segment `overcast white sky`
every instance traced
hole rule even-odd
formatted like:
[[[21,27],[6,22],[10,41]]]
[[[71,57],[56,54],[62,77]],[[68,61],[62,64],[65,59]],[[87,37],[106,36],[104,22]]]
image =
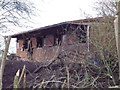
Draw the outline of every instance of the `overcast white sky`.
[[[66,21],[79,19],[87,17],[83,14],[85,13],[89,14],[94,17],[96,14],[96,13],[93,8],[94,3],[98,0],[41,0],[43,1],[38,0],[34,0],[34,1],[36,5],[38,9],[39,7],[40,12],[39,10],[39,17],[34,20],[37,22],[36,26],[36,27],[49,25],[52,24]],[[39,25],[37,25],[38,24],[39,22]]]
[[[17,27],[17,28],[13,26],[13,25],[8,28],[10,28],[10,32],[5,33],[5,35],[9,35],[14,33],[16,33],[27,30],[27,31],[35,28],[43,27],[45,26],[54,24],[66,21],[77,20],[81,19],[86,18],[86,15],[87,17],[89,13],[89,16],[95,17],[96,13],[97,12],[93,9],[95,2],[98,0],[29,0],[32,1],[34,3],[37,10],[35,11],[37,11],[37,15],[30,18],[32,19],[31,21],[35,23],[31,23],[27,21],[29,23],[25,23],[26,25],[31,26],[33,27],[31,28],[32,27],[23,28]],[[12,29],[12,33],[11,32]],[[85,13],[87,14],[84,14]]]

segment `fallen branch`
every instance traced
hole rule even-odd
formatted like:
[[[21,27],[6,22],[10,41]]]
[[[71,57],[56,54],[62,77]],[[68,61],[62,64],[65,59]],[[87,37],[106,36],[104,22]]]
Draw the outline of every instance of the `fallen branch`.
[[[43,68],[47,68],[48,67],[57,60],[55,59],[56,60],[52,60],[49,64],[43,66],[39,66],[37,69],[35,69],[33,73],[36,73]]]

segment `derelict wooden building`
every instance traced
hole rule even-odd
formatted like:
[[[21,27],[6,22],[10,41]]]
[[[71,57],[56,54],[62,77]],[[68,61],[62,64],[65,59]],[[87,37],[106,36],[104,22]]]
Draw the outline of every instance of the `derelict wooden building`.
[[[36,60],[42,62],[40,61],[49,60],[56,58],[59,54],[60,53],[69,47],[75,45],[75,44],[79,44],[81,47],[81,52],[87,51],[89,46],[89,32],[88,25],[83,24],[79,24],[70,22],[62,22],[64,23],[60,23],[48,26],[43,27],[28,31],[12,35],[12,38],[17,38],[17,45],[16,49],[17,49],[16,55],[20,57],[25,60]]]

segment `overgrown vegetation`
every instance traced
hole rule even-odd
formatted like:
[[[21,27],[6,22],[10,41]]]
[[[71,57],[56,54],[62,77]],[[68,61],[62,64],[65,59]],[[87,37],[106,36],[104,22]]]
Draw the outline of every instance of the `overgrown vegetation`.
[[[26,64],[26,87],[33,88],[108,88],[114,86],[119,86],[118,73],[118,62],[117,58],[116,49],[115,35],[113,23],[114,21],[114,17],[107,17],[110,15],[111,16],[114,16],[114,12],[112,15],[108,14],[108,16],[106,15],[106,11],[102,13],[106,16],[103,18],[99,20],[101,21],[94,22],[88,25],[90,25],[91,26],[90,31],[90,52],[83,54],[80,53],[81,47],[80,49],[79,44],[75,44],[74,46],[68,48],[59,54],[59,55],[52,63],[45,65],[43,65],[39,64],[34,70],[30,70]],[[18,68],[17,68],[15,69],[20,69]],[[21,86],[20,86],[18,87],[23,87]],[[13,86],[16,87],[15,85]]]
[[[22,70],[24,63],[26,66],[26,87],[33,88],[107,88],[113,86],[119,85],[118,78],[118,65],[117,58],[113,57],[115,56],[111,54],[110,53],[105,51],[103,52],[97,52],[89,53],[89,58],[85,53],[84,55],[80,53],[80,49],[78,44],[77,46],[73,46],[62,52],[60,54],[53,62],[44,64],[36,62],[30,62],[20,61],[16,61],[16,59],[12,61],[7,61],[9,62],[7,66],[6,64],[6,70],[5,75],[10,74],[12,73],[7,70],[12,70],[13,77],[9,76],[9,78],[15,77],[14,76],[18,69],[20,69],[20,75],[24,75],[22,73],[23,70]],[[23,83],[24,79],[20,79],[22,80],[19,85],[21,85],[18,87],[23,87]],[[7,87],[12,87],[13,85],[12,80],[11,83],[6,86]],[[8,76],[4,76],[6,77]],[[20,78],[19,76],[18,78]],[[5,79],[7,78],[3,78]],[[12,63],[14,64],[11,64]]]
[[[33,88],[108,88],[114,86],[118,87],[119,86],[118,73],[118,62],[116,52],[116,45],[115,41],[114,28],[113,24],[114,18],[112,17],[104,17],[103,19],[102,17],[99,21],[88,24],[91,26],[90,31],[90,52],[82,54],[84,53],[80,51],[82,50],[80,46],[81,43],[77,43],[69,47],[68,47],[60,53],[58,57],[50,63],[45,63],[47,64],[43,65],[41,63],[37,63],[40,64],[32,71],[26,66],[26,87]],[[23,86],[18,86],[21,87]]]

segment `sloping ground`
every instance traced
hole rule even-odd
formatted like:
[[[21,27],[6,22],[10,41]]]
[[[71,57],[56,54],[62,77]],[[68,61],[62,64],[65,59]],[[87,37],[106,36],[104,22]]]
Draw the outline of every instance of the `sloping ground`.
[[[70,48],[60,53],[56,59],[48,62],[49,61],[47,61],[43,63],[35,62],[31,62],[25,61],[11,57],[10,60],[7,60],[3,81],[3,87],[5,88],[10,87],[8,88],[13,87],[13,80],[16,73],[18,69],[22,70],[23,66],[26,65],[26,87],[33,88],[42,88],[40,87],[47,88],[65,88],[69,87],[74,88],[107,88],[110,86],[118,85],[119,84],[118,75],[118,67],[117,60],[108,53],[105,54],[105,56],[110,56],[106,58],[105,57],[105,61],[100,60],[99,54],[91,53],[90,54],[85,53],[81,53],[81,51],[82,49],[78,47],[70,47]],[[107,67],[110,63],[110,69],[107,68],[106,65]],[[88,58],[87,54],[88,55],[90,56]],[[20,87],[22,87],[22,82],[21,85]]]
[[[3,87],[5,88],[9,87],[9,88],[13,86],[13,79],[18,69],[22,69],[24,64],[25,66],[26,64],[26,69],[27,75],[26,80],[27,78],[27,87],[32,88],[40,87],[49,88],[54,87],[60,88],[65,87],[80,88],[97,87],[101,88],[105,87],[106,88],[110,86],[118,83],[118,76],[117,74],[118,68],[116,67],[115,66],[113,74],[114,73],[113,77],[115,80],[115,84],[112,78],[107,74],[106,68],[102,67],[104,66],[100,66],[100,67],[95,65],[86,63],[87,64],[79,63],[75,63],[68,61],[70,60],[65,61],[67,60],[57,58],[56,60],[55,60],[51,63],[47,65],[43,65],[42,63],[35,62],[31,62],[19,60],[20,61],[13,60],[9,60],[7,61],[4,75],[3,82]],[[115,77],[117,78],[114,78]],[[21,86],[22,88],[22,85]]]

